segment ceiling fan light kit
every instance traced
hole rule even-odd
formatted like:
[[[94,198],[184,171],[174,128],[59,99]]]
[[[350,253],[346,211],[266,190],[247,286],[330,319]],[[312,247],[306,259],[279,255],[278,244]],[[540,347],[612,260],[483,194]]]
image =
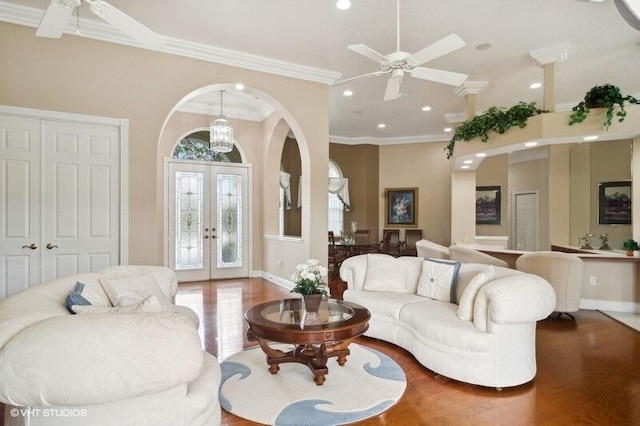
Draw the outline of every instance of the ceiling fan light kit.
[[[349,49],[380,64],[382,70],[350,78],[334,83],[338,84],[359,78],[370,76],[378,76],[384,74],[391,73],[387,85],[383,99],[387,101],[401,97],[400,87],[406,71],[411,77],[459,87],[466,80],[468,75],[454,72],[422,67],[421,65],[459,49],[465,46],[465,42],[455,34],[451,34],[441,39],[412,55],[412,54],[400,50],[399,0],[397,1],[397,51],[383,55],[363,44],[348,45]]]

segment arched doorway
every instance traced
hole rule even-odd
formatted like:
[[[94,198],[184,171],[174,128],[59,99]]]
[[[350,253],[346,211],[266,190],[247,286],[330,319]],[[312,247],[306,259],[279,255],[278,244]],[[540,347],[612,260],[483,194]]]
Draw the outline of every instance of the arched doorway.
[[[180,281],[197,281],[220,278],[245,277],[249,275],[249,198],[250,168],[243,164],[236,145],[230,153],[217,153],[208,148],[209,130],[199,130],[184,136],[176,145],[171,159],[167,161],[168,242],[169,267],[175,270]]]

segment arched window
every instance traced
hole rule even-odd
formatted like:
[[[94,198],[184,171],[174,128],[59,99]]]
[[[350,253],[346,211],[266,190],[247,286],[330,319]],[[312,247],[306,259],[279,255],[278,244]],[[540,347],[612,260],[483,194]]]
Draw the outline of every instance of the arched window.
[[[209,131],[198,131],[190,134],[178,142],[174,150],[173,158],[178,159],[217,162],[223,162],[242,163],[241,154],[235,146],[230,153],[218,153],[214,152],[209,149]]]
[[[344,220],[343,219],[344,204],[338,197],[337,193],[328,192],[328,230],[333,231],[335,236],[341,236],[344,228],[343,227]],[[339,167],[334,161],[330,159],[328,170],[329,178],[338,178],[342,179],[343,177],[342,173]]]

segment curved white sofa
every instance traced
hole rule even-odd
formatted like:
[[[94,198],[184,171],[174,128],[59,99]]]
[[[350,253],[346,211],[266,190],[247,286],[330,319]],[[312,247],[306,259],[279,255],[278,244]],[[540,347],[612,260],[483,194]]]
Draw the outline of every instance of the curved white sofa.
[[[340,270],[340,278],[348,283],[343,296],[344,300],[362,305],[372,313],[366,336],[381,339],[398,345],[412,353],[419,362],[432,371],[463,382],[498,388],[520,385],[533,379],[536,373],[535,339],[536,321],[546,318],[555,308],[555,295],[553,289],[547,281],[537,276],[491,265],[473,264],[460,264],[454,300],[460,305],[448,301],[436,300],[416,294],[425,259],[413,257],[392,258],[382,254],[371,254],[351,257],[344,261]],[[379,283],[381,267],[391,281],[404,280],[404,288],[396,288],[391,291],[368,291],[368,280],[375,275]],[[461,319],[458,315],[466,316],[470,319]]]
[[[5,425],[219,425],[221,420],[218,398],[220,368],[216,358],[202,350],[200,339],[192,315],[184,315],[188,309],[178,309],[169,302],[178,289],[175,274],[168,268],[123,266],[109,268],[99,273],[77,274],[31,287],[0,302],[0,402],[5,404]],[[100,278],[122,279],[133,287],[151,276],[161,289],[169,307],[161,312],[141,313],[95,313],[71,314],[65,305],[68,294],[78,281],[83,282],[88,292],[101,302],[99,306],[109,309],[109,298],[100,285]]]

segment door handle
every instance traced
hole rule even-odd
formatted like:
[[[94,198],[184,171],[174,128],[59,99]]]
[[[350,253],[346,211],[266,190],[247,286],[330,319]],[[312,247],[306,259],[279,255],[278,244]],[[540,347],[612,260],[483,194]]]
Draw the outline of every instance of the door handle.
[[[38,246],[34,243],[29,244],[31,245],[23,245],[22,248],[25,249],[23,248],[28,248],[32,250],[34,250],[38,248]]]
[[[59,248],[59,246],[55,244],[49,243],[46,246],[46,248],[50,250],[54,248]]]

